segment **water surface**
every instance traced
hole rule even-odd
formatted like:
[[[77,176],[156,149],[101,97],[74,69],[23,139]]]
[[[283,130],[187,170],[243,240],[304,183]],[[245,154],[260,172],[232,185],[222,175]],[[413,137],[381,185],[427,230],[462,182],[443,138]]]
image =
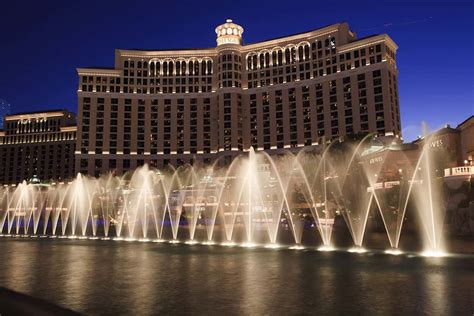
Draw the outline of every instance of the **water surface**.
[[[344,252],[332,252],[234,248],[215,246],[79,240],[37,240],[0,238],[0,286],[41,298],[84,314],[132,314],[136,315],[167,314],[249,314],[253,315],[306,314],[403,314],[472,315],[474,311],[474,257],[427,258],[410,256],[394,256],[377,253],[356,254]]]

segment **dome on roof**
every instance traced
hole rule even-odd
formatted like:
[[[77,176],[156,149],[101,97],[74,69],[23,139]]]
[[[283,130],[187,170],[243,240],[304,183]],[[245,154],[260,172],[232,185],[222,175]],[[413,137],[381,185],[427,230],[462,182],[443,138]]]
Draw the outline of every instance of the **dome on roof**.
[[[218,26],[215,30],[217,37],[217,45],[230,44],[234,44],[241,45],[242,41],[242,36],[244,29],[240,25],[233,23],[232,19],[227,19],[225,23]]]

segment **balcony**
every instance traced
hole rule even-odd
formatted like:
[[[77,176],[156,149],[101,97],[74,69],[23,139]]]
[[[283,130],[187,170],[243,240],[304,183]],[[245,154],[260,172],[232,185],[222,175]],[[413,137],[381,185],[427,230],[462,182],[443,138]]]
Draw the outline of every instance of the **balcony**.
[[[464,166],[460,167],[448,168],[444,170],[445,176],[444,174],[445,177],[456,176],[473,176],[474,174],[474,166]]]

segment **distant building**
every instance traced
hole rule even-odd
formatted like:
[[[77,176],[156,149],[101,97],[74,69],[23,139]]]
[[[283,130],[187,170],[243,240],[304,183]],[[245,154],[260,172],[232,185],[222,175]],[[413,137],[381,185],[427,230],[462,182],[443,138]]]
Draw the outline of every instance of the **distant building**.
[[[368,164],[380,164],[382,168],[379,176],[381,180],[387,181],[396,180],[400,177],[400,173],[413,174],[413,169],[415,168],[427,140],[428,149],[434,153],[433,168],[435,168],[436,174],[441,177],[446,176],[461,175],[471,177],[474,173],[474,163],[473,159],[474,151],[474,116],[472,116],[454,128],[448,125],[424,137],[420,138],[410,143],[376,146],[363,157]]]
[[[0,184],[15,184],[24,180],[37,179],[41,181],[62,181],[74,177],[74,152],[77,129],[74,114],[65,110],[53,110],[49,111],[13,114],[4,117],[4,130],[0,130]]]
[[[208,163],[218,158],[229,161],[235,156],[252,148],[275,153],[287,149],[298,150],[303,147],[317,145],[324,140],[351,134],[375,132],[380,135],[400,136],[400,117],[396,60],[397,46],[386,33],[358,39],[345,22],[306,32],[250,44],[243,44],[243,28],[229,20],[216,28],[217,46],[203,49],[181,49],[159,50],[116,49],[114,68],[78,68],[78,135],[76,151],[76,171],[96,176],[114,169],[119,174],[147,163],[160,168],[169,164],[178,165],[196,160]]]
[[[474,114],[467,119],[458,125],[457,129],[460,131],[461,143],[461,152],[463,164],[467,165],[474,166]]]

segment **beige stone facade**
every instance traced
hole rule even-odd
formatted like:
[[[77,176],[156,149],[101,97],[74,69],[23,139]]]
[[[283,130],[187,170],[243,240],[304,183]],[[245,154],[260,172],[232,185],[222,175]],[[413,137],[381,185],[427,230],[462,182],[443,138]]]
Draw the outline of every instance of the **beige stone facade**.
[[[96,176],[114,169],[119,174],[145,163],[161,167],[168,164],[177,165],[198,160],[208,164],[218,158],[225,160],[253,148],[274,153],[287,149],[297,150],[305,146],[315,146],[323,140],[343,136],[347,134],[375,132],[382,135],[401,136],[397,72],[395,57],[397,46],[386,33],[357,40],[347,23],[335,24],[312,31],[242,46],[243,28],[228,19],[225,24],[216,27],[217,46],[206,49],[153,51],[116,49],[115,54],[115,65],[114,69],[78,68],[78,135],[76,149],[76,171]]]
[[[74,177],[74,155],[76,140],[76,128],[74,114],[65,110],[53,110],[41,112],[7,115],[4,119],[4,130],[0,131],[0,184],[16,184],[25,180],[27,181],[35,177],[42,181],[63,181]]]
[[[474,114],[467,119],[458,125],[457,129],[460,131],[461,139],[461,147],[463,164],[466,165],[474,166]]]

